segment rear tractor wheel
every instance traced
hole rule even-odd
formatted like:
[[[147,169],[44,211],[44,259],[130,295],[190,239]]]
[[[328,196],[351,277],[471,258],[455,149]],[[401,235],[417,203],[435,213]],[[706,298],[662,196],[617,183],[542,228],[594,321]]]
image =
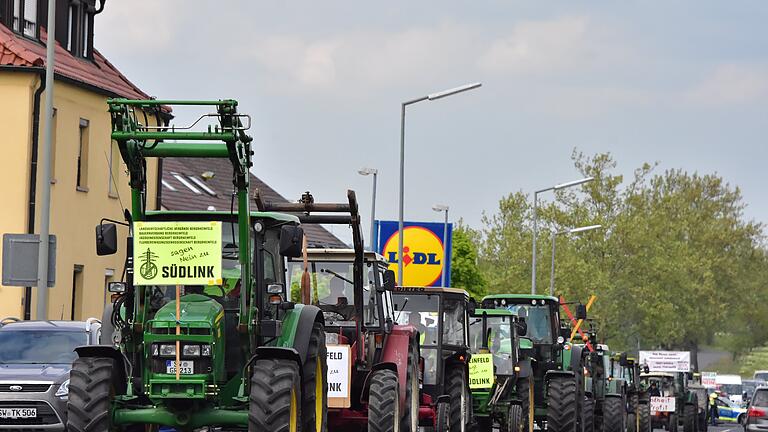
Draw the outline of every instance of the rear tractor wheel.
[[[307,354],[307,360],[303,366],[302,432],[325,432],[327,428],[327,364],[326,360],[327,354],[323,324],[316,321],[313,326]]]
[[[112,430],[111,417],[111,404],[115,391],[113,376],[115,369],[115,361],[110,358],[93,357],[95,358],[79,358],[74,361],[70,374],[69,393],[67,405],[68,418],[67,423],[67,430],[73,432],[98,432]]]
[[[396,373],[390,370],[384,369],[375,371],[370,379],[369,397],[368,404],[368,432],[400,432],[399,386]]]
[[[464,365],[456,365],[448,370],[445,380],[446,391],[451,398],[450,409],[451,412],[450,427],[451,432],[466,432],[469,425],[471,405],[471,401],[469,393],[469,389],[466,375]]]
[[[255,361],[251,378],[248,432],[295,432],[299,430],[302,417],[302,396],[301,391],[302,385],[298,365],[293,360],[277,359],[261,359]]]
[[[547,388],[547,432],[576,432],[577,402],[577,389],[576,380],[572,377],[554,377],[549,380]]]

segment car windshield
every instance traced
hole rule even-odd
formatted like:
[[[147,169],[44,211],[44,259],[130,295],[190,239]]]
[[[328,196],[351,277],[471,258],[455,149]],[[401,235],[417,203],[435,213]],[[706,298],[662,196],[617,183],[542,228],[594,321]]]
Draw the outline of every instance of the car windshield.
[[[754,375],[754,379],[768,381],[768,371],[765,371],[761,372],[756,372]]]
[[[312,304],[319,306],[324,313],[327,325],[354,326],[357,318],[357,313],[354,307],[355,298],[353,270],[354,266],[352,262],[310,261],[308,265],[308,272],[310,287],[310,296]],[[374,265],[367,263],[364,275],[363,301],[364,311],[364,323],[368,326],[379,325],[378,312],[375,304],[370,303],[371,289],[375,289],[375,278],[379,276]],[[290,287],[292,301],[299,302],[301,295],[301,283],[304,272],[303,261],[290,261],[288,271],[288,283]]]
[[[525,317],[527,325],[527,332],[526,336],[536,343],[549,344],[553,343],[552,326],[549,305],[543,305],[513,304],[506,307],[506,308],[520,317]]]
[[[720,386],[720,390],[724,392],[728,395],[740,396],[742,395],[743,387],[741,384],[721,384]]]
[[[23,330],[17,331],[7,330],[0,332],[0,364],[70,364],[77,358],[73,350],[77,347],[89,343],[86,332],[38,330]]]

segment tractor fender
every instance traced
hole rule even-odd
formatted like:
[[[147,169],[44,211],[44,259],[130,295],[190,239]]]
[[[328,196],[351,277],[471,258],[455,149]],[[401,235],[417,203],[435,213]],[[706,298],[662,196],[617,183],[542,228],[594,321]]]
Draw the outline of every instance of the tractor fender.
[[[381,370],[390,370],[395,373],[398,374],[398,369],[396,364],[389,362],[382,362],[374,365],[371,369],[366,375],[363,385],[361,396],[361,403],[367,403],[368,399],[370,384],[370,379],[375,372]]]
[[[574,377],[575,375],[573,371],[552,370],[545,372],[545,381],[548,381],[547,382],[554,377],[564,377],[562,376]]]
[[[583,375],[583,366],[582,368],[583,361],[583,351],[584,347],[577,345],[572,345],[571,349],[571,353],[570,370],[574,372],[579,376]]]
[[[295,337],[294,338],[293,349],[298,353],[300,360],[299,366],[303,365],[307,360],[307,355],[309,347],[310,339],[313,327],[316,322],[324,323],[324,318],[322,312],[318,307],[311,305],[303,305],[298,320]]]
[[[254,353],[250,358],[246,364],[252,366],[255,361],[262,359],[280,359],[293,361],[297,363],[300,376],[303,383],[303,370],[302,366],[303,364],[300,355],[296,349],[287,347],[261,346],[254,349]]]
[[[519,362],[518,365],[520,367],[520,371],[518,373],[518,377],[521,378],[526,378],[530,376],[533,372],[532,373],[532,368],[531,359],[526,359]]]
[[[81,346],[74,349],[75,353],[81,358],[112,358],[115,362],[116,368],[114,372],[118,375],[114,378],[117,392],[120,394],[125,394],[127,389],[128,378],[132,373],[131,364],[122,352],[112,346],[104,345],[90,345],[88,346]]]
[[[413,326],[407,325],[395,325],[385,340],[381,360],[382,363],[391,363],[396,365],[396,371],[398,378],[401,404],[405,402],[407,381],[408,352],[411,346],[415,344],[418,348],[418,333]]]

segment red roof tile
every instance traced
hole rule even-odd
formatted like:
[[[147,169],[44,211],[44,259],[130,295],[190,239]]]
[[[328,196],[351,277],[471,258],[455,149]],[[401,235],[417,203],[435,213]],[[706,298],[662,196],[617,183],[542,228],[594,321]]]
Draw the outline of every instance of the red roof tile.
[[[123,75],[99,52],[94,48],[93,53],[93,60],[77,58],[57,43],[55,50],[55,74],[98,88],[110,95],[135,99],[148,99],[149,96],[132,83]],[[46,48],[44,43],[24,37],[13,32],[5,26],[0,25],[0,66],[4,65],[38,67],[45,67]],[[43,42],[47,38],[45,29],[41,28],[41,39]]]

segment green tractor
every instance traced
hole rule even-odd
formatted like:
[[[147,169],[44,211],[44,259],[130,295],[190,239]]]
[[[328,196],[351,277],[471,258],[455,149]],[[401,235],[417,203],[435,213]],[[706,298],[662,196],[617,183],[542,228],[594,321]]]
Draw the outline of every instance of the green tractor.
[[[472,352],[470,367],[470,386],[472,393],[474,423],[478,432],[490,432],[496,422],[501,432],[526,432],[533,416],[530,394],[532,376],[531,359],[527,357],[533,350],[533,342],[524,336],[526,331],[526,324],[511,312],[503,309],[476,309],[470,318],[470,345]],[[522,394],[517,390],[523,380],[527,383],[525,387],[529,389],[529,393]]]
[[[541,295],[517,294],[497,294],[484,297],[481,304],[483,309],[507,309],[526,322],[527,330],[526,336],[533,342],[533,348],[530,356],[532,365],[534,418],[541,430],[545,426],[549,432],[575,432],[583,428],[584,382],[583,347],[566,342],[565,338],[570,336],[570,329],[560,318],[560,303],[557,297]],[[529,393],[528,385],[529,381],[520,381],[517,390],[520,395]],[[578,305],[575,319],[586,319],[586,306]]]
[[[646,389],[640,385],[640,376],[641,372],[647,372],[647,367],[641,367],[636,358],[629,357],[626,352],[621,353],[614,353],[610,359],[610,379],[623,381],[626,389],[627,407],[627,432],[651,432],[651,418],[649,397]]]
[[[590,331],[589,335],[594,351],[586,353],[584,364],[587,374],[585,379],[584,428],[584,432],[625,432],[628,419],[627,413],[626,382],[621,378],[615,377],[610,374],[611,368],[610,360],[612,355],[607,345],[597,343],[597,339],[594,332]]]
[[[162,426],[184,431],[210,427],[256,431],[326,431],[327,369],[323,314],[318,307],[291,303],[286,293],[285,258],[301,256],[303,231],[296,215],[250,211],[249,169],[252,165],[251,137],[245,134],[251,119],[237,112],[236,100],[200,101],[172,101],[112,99],[108,101],[112,122],[112,134],[130,176],[131,210],[125,210],[125,222],[103,219],[96,229],[97,255],[117,253],[117,225],[128,227],[124,281],[109,284],[114,299],[110,321],[114,345],[80,347],[71,372],[67,429],[72,432],[89,432],[115,430],[156,430]],[[233,211],[170,212],[146,210],[146,159],[154,157],[226,158],[232,163]],[[204,131],[143,125],[135,113],[161,110],[170,105],[197,106],[217,110],[198,119],[214,118],[218,122]]]

